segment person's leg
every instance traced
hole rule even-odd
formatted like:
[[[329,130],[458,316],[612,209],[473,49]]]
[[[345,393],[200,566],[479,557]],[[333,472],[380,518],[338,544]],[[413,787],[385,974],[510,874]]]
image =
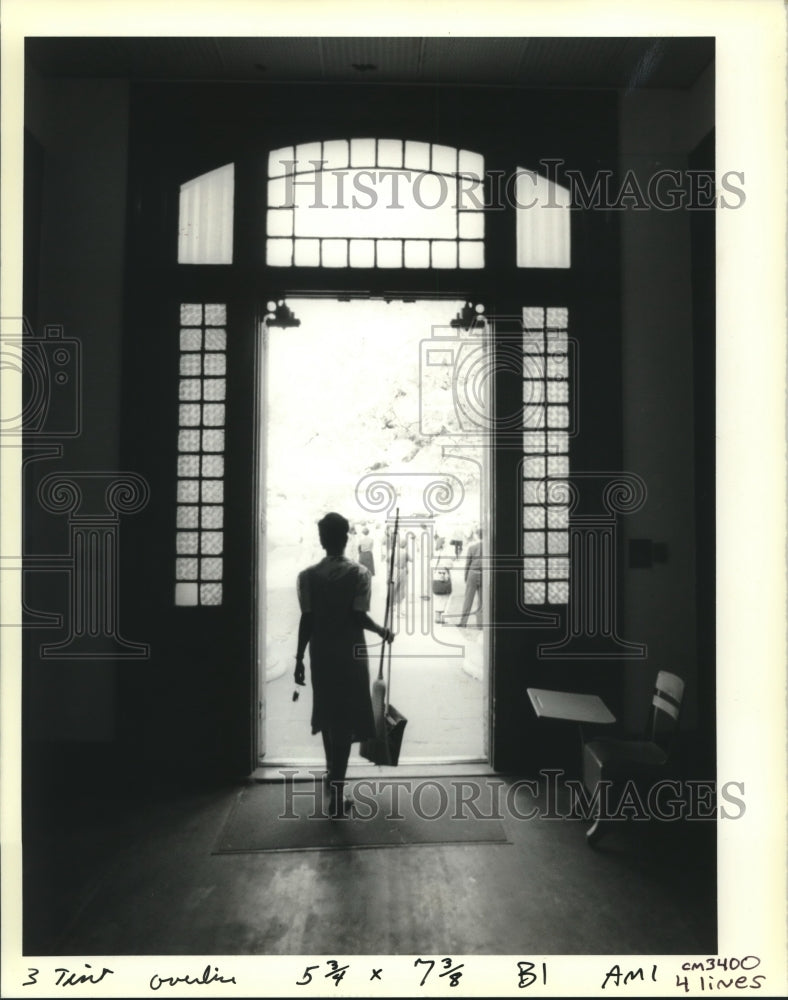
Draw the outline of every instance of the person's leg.
[[[332,730],[329,735],[331,746],[331,766],[329,772],[330,802],[330,815],[345,815],[344,794],[344,789],[347,767],[351,749],[349,734],[342,731]]]

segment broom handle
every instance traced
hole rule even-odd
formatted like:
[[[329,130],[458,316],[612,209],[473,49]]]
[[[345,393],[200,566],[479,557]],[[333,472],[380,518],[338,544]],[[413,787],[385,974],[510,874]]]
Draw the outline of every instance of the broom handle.
[[[387,587],[385,611],[384,616],[384,628],[388,629],[389,627],[391,609],[391,599],[394,580],[394,566],[396,550],[398,528],[399,508],[396,509],[394,530],[391,542],[391,547],[389,571],[389,578]],[[381,647],[378,680],[382,680],[385,653],[387,643],[384,641]],[[389,665],[390,663],[390,651],[389,653]]]

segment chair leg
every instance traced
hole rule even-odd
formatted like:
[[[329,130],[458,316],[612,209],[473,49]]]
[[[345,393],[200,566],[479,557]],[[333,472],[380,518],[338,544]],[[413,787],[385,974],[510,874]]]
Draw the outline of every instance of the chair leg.
[[[604,834],[607,828],[603,826],[601,814],[601,806],[598,806],[592,825],[586,832],[586,843],[590,846],[595,846]]]

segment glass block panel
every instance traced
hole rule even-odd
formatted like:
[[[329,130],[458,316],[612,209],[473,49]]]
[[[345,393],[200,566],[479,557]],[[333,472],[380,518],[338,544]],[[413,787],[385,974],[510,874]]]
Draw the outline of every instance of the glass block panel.
[[[224,400],[226,393],[226,383],[224,378],[210,378],[203,381],[203,398],[206,400],[215,401]]]
[[[544,407],[540,405],[525,405],[523,409],[523,426],[528,429],[541,427],[544,426]]]
[[[349,144],[347,140],[342,139],[340,140],[331,140],[323,143],[322,158],[324,162],[324,170],[329,171],[346,169],[349,165]]]
[[[545,315],[545,310],[541,307],[523,307],[523,322],[525,330],[543,330],[545,323],[544,319]]]
[[[544,554],[545,550],[545,536],[543,532],[526,531],[524,534],[524,551],[526,555],[537,555]]]
[[[205,452],[224,452],[224,430],[206,430],[202,432],[202,450]]]
[[[266,221],[266,232],[269,237],[293,237],[294,218],[292,209],[281,209],[273,208],[267,210]]]
[[[544,347],[544,333],[537,331],[526,331],[523,343],[523,352],[529,362],[533,359],[531,356],[535,356],[539,361],[543,363]]]
[[[177,469],[178,469],[178,477],[195,478],[199,475],[199,459],[197,455],[186,454],[178,457]]]
[[[547,329],[545,334],[548,348],[549,351],[554,352],[560,351],[565,353],[567,350],[568,338],[566,329]]]
[[[207,427],[223,426],[225,421],[225,408],[224,404],[219,403],[203,404],[203,422]]]
[[[540,380],[526,378],[523,382],[523,402],[527,405],[537,405],[540,410],[543,410],[543,405],[545,397],[544,382]]]
[[[457,243],[453,241],[448,241],[434,240],[432,243],[432,266],[435,268],[457,268]]]
[[[221,480],[202,481],[201,496],[203,503],[223,503],[223,484]]]
[[[524,527],[530,529],[539,529],[544,528],[545,520],[545,509],[541,506],[526,506],[524,509]]]
[[[564,531],[552,531],[548,533],[548,546],[547,551],[551,554],[564,554],[568,552],[568,534]]]
[[[371,239],[351,239],[349,242],[349,261],[351,267],[356,267],[373,268],[375,265],[375,241]]]
[[[552,454],[566,454],[568,451],[568,433],[564,431],[552,431],[547,434],[547,441],[546,450]]]
[[[483,239],[484,235],[484,216],[482,212],[460,212],[458,220],[459,233],[460,239]]]
[[[219,531],[203,531],[201,534],[201,548],[200,550],[202,554],[213,555],[221,554],[223,545],[223,532]]]
[[[567,456],[550,456],[547,461],[547,468],[549,476],[564,476],[568,475],[569,469],[569,461]]]
[[[175,606],[196,606],[198,603],[198,587],[196,583],[177,582],[175,585]]]
[[[523,436],[523,449],[525,454],[541,454],[545,452],[547,443],[545,432],[533,431],[526,431]]]
[[[211,353],[204,356],[204,372],[206,376],[223,376],[226,371],[226,358],[223,353]]]
[[[199,534],[196,532],[177,531],[176,534],[176,551],[180,554],[196,554],[198,551],[198,544]]]
[[[555,604],[567,604],[569,601],[569,585],[565,582],[550,582],[548,585],[548,603]]]
[[[303,266],[320,267],[320,241],[316,239],[310,239],[300,238],[295,240],[294,264],[297,266]]]
[[[428,241],[406,240],[404,246],[404,262],[406,268],[430,268],[430,246]]]
[[[568,359],[566,354],[548,354],[546,372],[548,378],[555,378],[566,379],[568,376]]]
[[[523,460],[523,474],[524,478],[537,479],[543,478],[546,473],[545,468],[546,464],[544,458],[529,457]]]
[[[202,583],[200,586],[200,602],[202,605],[211,606],[221,605],[222,601],[222,583]]]
[[[547,407],[548,415],[548,426],[551,428],[561,428],[568,427],[569,423],[569,410],[567,406],[551,405]]]
[[[566,329],[568,325],[568,309],[564,307],[553,307],[547,309],[546,322],[547,326]]]
[[[534,504],[541,504],[544,499],[544,488],[540,488],[540,480],[523,480],[523,503],[527,505]]]
[[[377,240],[377,267],[384,267],[397,268],[402,267],[402,240]]]
[[[552,579],[568,579],[569,575],[569,558],[551,557],[548,559],[549,569],[549,577]]]
[[[201,329],[197,329],[186,328],[180,330],[180,347],[181,351],[199,351],[202,346],[202,333]]]
[[[186,506],[180,505],[177,507],[176,520],[177,528],[190,528],[198,526],[199,510],[198,506]]]
[[[321,258],[322,266],[329,267],[344,267],[348,266],[348,240],[344,239],[327,239],[322,241]]]
[[[428,143],[408,140],[405,144],[405,150],[404,165],[406,169],[417,171],[429,171],[430,167],[430,149]]]
[[[181,404],[179,407],[179,423],[181,427],[198,426],[200,422],[200,406],[197,404]]]
[[[180,325],[186,327],[202,325],[202,304],[198,303],[185,303],[180,305]]]
[[[208,529],[213,528],[221,528],[223,525],[223,506],[203,506],[201,509],[201,526]]]
[[[293,146],[279,148],[269,153],[268,164],[268,176],[273,178],[281,176],[293,170],[292,164],[295,160],[295,151]]]
[[[179,480],[177,484],[177,499],[179,503],[194,503],[198,501],[199,497],[199,490],[197,480]]]
[[[221,478],[224,474],[224,458],[220,455],[205,455],[202,459],[202,476],[206,478]]]
[[[554,529],[561,529],[566,530],[569,526],[569,518],[568,507],[562,506],[549,506],[547,513],[547,519],[548,527]]]
[[[543,583],[537,583],[527,582],[524,586],[524,599],[527,604],[545,604],[546,588]]]
[[[180,430],[178,434],[178,450],[181,452],[191,452],[198,451],[200,447],[200,432],[193,430]]]
[[[202,355],[195,353],[183,353],[180,358],[180,364],[179,368],[181,376],[189,376],[200,375],[202,368]]]
[[[533,355],[526,352],[523,361],[523,376],[526,381],[537,381],[541,383],[544,378],[545,366],[542,346],[540,344],[537,350]]]
[[[401,140],[383,139],[379,139],[377,146],[377,166],[385,168],[401,168],[403,165],[403,144]]]
[[[524,559],[524,575],[526,579],[545,579],[546,561],[544,558],[536,558],[530,557]]]
[[[222,576],[222,558],[216,557],[200,558],[200,576],[201,580],[221,580]]]
[[[198,560],[195,558],[176,558],[176,579],[181,580],[197,580]]]
[[[179,390],[179,398],[182,400],[199,400],[201,397],[201,383],[200,379],[180,379]]]
[[[474,268],[479,269],[485,267],[484,244],[480,241],[475,242],[459,242],[459,267],[465,269],[470,269]]]
[[[568,403],[569,397],[569,389],[567,381],[552,381],[547,383],[547,401],[555,403]]]
[[[222,351],[226,350],[227,339],[226,336],[226,330],[219,328],[215,329],[207,329],[205,333],[205,351]]]
[[[266,239],[266,262],[268,266],[277,267],[291,267],[293,260],[293,247],[294,241],[291,239]]]

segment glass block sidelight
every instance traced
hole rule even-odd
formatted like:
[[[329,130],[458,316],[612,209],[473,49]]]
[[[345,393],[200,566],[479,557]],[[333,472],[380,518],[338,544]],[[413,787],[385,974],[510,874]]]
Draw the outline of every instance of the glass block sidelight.
[[[216,606],[222,604],[224,493],[225,402],[226,386],[226,305],[218,303],[185,303],[180,306],[178,405],[179,420],[177,465],[174,598],[176,606]]]
[[[523,590],[525,603],[530,605],[567,604],[569,592],[569,508],[568,499],[570,407],[571,396],[568,331],[568,311],[564,308],[526,307],[523,311],[523,447],[522,478]]]
[[[274,150],[269,153],[266,224],[266,261],[269,266],[287,267],[483,269],[484,265],[484,158],[477,153],[438,144],[394,139],[354,138],[312,142]]]

